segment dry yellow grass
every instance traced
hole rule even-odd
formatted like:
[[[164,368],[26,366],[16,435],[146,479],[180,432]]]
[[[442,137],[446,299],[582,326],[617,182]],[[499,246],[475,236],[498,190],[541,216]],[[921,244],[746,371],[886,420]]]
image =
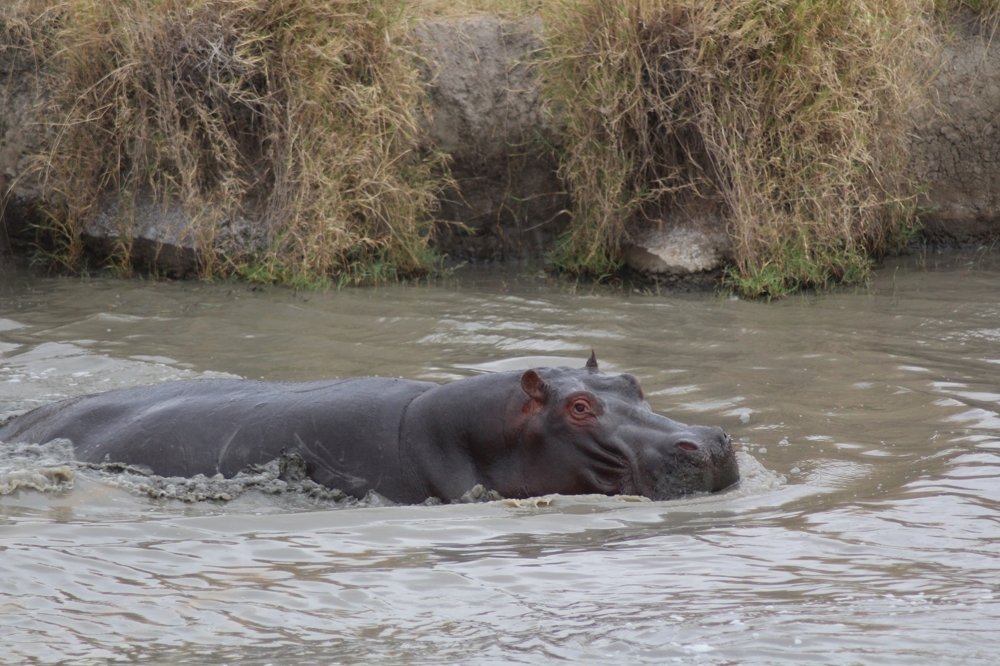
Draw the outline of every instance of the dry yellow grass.
[[[920,96],[922,56],[931,51],[933,36],[928,23],[933,7],[922,0],[627,0],[581,0],[557,3],[545,10],[547,37],[554,49],[547,75],[549,94],[567,118],[568,149],[563,169],[575,199],[575,223],[560,249],[560,262],[570,270],[600,274],[614,267],[615,251],[629,221],[682,203],[685,197],[716,198],[725,206],[735,247],[736,267],[730,274],[731,285],[744,295],[777,295],[790,289],[835,280],[860,280],[868,273],[869,257],[886,249],[910,228],[903,139],[909,110]]]
[[[130,212],[138,196],[181,203],[194,219],[191,230],[201,249],[204,275],[235,269],[250,278],[308,282],[342,276],[363,281],[424,269],[430,261],[428,214],[441,180],[438,156],[417,153],[417,115],[423,99],[416,64],[405,43],[409,26],[400,0],[62,0],[44,10],[50,19],[36,36],[46,56],[47,117],[53,125],[50,147],[42,160],[49,214],[48,234],[54,238],[59,260],[70,267],[80,262],[80,230],[102,197],[120,197],[123,265],[127,265]],[[264,221],[271,234],[267,252],[253,256],[219,256],[212,248],[218,221],[242,216]]]
[[[456,1],[442,0],[410,0],[408,4],[408,13],[420,19],[463,17],[467,16],[488,15],[509,19],[515,19],[527,16],[535,16],[540,15],[548,0],[460,0]]]
[[[628,225],[694,199],[715,201],[725,211],[737,258],[728,282],[742,294],[774,296],[796,287],[865,279],[872,259],[913,230],[903,142],[908,110],[920,99],[925,57],[935,51],[932,0],[468,0],[367,0],[19,0],[2,7],[4,48],[30,48],[46,77],[50,147],[38,164],[46,179],[49,220],[43,231],[53,258],[68,266],[79,265],[81,228],[102,197],[118,197],[123,204],[121,266],[128,266],[130,211],[139,196],[180,203],[191,213],[205,273],[236,272],[248,278],[308,284],[330,279],[371,282],[429,265],[430,206],[448,174],[439,156],[418,154],[416,118],[424,98],[406,36],[414,19],[490,13],[512,18],[541,13],[549,52],[540,56],[549,101],[566,123],[562,170],[574,197],[573,225],[556,251],[557,264],[568,271],[600,276],[616,269],[618,249]],[[241,216],[263,220],[271,235],[263,253],[221,256],[213,249],[218,221]]]

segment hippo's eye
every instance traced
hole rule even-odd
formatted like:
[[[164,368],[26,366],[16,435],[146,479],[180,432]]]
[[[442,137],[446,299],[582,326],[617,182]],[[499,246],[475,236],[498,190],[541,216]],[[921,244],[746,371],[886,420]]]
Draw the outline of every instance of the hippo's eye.
[[[588,415],[590,412],[590,405],[586,400],[578,399],[572,403],[571,408],[572,414],[576,417],[582,417]]]

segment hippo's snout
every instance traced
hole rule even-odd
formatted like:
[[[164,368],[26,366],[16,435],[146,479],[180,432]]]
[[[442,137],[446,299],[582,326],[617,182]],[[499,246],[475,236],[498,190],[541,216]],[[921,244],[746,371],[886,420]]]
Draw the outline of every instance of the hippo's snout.
[[[719,427],[723,442],[712,451],[713,475],[713,483],[712,492],[720,491],[738,482],[740,478],[738,466],[730,435],[725,434]]]
[[[687,426],[682,430],[672,433],[667,439],[645,449],[640,457],[640,465],[644,468],[639,478],[645,477],[647,488],[641,493],[655,500],[664,500],[699,492],[714,492],[722,490],[739,481],[739,471],[731,439],[720,427]]]
[[[731,439],[720,427],[695,426],[690,428],[688,432],[681,434],[676,446],[689,454],[692,459],[683,461],[684,463],[702,466],[704,485],[700,490],[714,492],[722,490],[739,481],[739,471]]]

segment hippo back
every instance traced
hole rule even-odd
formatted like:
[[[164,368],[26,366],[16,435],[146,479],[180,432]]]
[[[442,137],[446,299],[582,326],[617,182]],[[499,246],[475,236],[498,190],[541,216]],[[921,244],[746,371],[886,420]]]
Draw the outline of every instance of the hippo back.
[[[437,384],[389,378],[360,378],[288,384],[237,380],[188,380],[97,394],[50,404],[9,421],[0,431],[0,441],[43,443],[59,438],[72,440],[77,460],[94,463],[115,462],[147,467],[155,474],[169,476],[213,475],[219,473],[229,478],[249,465],[268,463],[285,451],[303,456],[313,480],[358,496],[383,485],[394,486],[398,481],[398,430],[403,412],[411,400]]]

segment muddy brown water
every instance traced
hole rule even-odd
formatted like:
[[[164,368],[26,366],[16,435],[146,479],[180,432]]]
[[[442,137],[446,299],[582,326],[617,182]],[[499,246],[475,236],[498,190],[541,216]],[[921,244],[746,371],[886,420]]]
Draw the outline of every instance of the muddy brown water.
[[[0,277],[0,418],[58,398],[121,386],[220,374],[281,380],[379,374],[441,381],[532,364],[582,364],[592,346],[606,370],[637,374],[654,409],[682,421],[722,425],[738,443],[746,479],[726,493],[658,503],[591,497],[424,507],[342,507],[327,499],[251,484],[227,489],[232,500],[183,501],[184,484],[74,467],[64,446],[0,446],[0,657],[3,663],[297,664],[386,663],[996,664],[1000,645],[1000,260],[989,254],[912,256],[881,269],[871,291],[842,291],[763,304],[702,295],[657,296],[566,285],[516,269],[462,272],[438,284],[308,294],[235,285],[37,278],[9,270]]]

